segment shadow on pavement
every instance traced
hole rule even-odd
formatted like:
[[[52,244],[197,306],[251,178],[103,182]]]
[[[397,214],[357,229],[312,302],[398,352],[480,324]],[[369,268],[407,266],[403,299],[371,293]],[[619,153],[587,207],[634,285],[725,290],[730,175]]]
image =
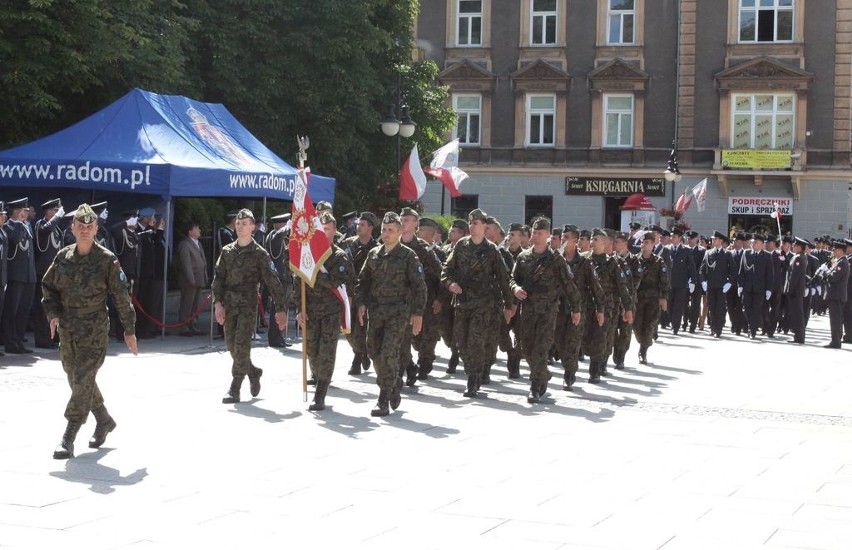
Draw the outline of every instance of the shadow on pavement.
[[[601,407],[599,411],[590,411],[580,408],[574,408],[558,405],[555,401],[553,392],[548,392],[537,405],[500,400],[478,398],[474,401],[477,405],[515,412],[523,416],[535,416],[541,414],[554,412],[566,416],[572,416],[596,423],[605,422],[611,419],[616,414],[613,409]],[[513,392],[510,394],[525,399],[526,393]],[[584,403],[591,402],[581,397],[580,398]]]
[[[430,424],[418,422],[404,418],[405,411],[401,410],[397,410],[390,415],[384,418],[388,425],[408,431],[422,433],[427,436],[438,439],[445,438],[459,434],[459,430],[442,426],[437,426]],[[404,399],[401,408],[406,404]]]
[[[369,417],[360,417],[352,416],[336,412],[327,405],[327,410],[315,413],[316,419],[319,421],[318,426],[346,436],[352,438],[357,438],[359,433],[366,433],[375,430],[379,425],[371,421]],[[368,415],[370,411],[365,411]]]
[[[302,411],[295,411],[283,415],[270,410],[254,406],[260,399],[252,399],[249,401],[235,404],[233,409],[229,409],[229,412],[241,414],[241,415],[256,418],[260,418],[271,423],[277,423],[296,418],[302,415]]]
[[[333,385],[331,385],[327,398],[333,405],[333,399],[341,399],[349,401],[356,404],[369,403],[376,399],[377,392],[374,394],[364,393]]]
[[[67,481],[88,484],[91,491],[101,494],[109,494],[114,492],[117,486],[128,486],[137,484],[148,476],[147,468],[141,468],[126,476],[122,476],[119,470],[99,464],[98,461],[113,450],[101,448],[95,452],[81,455],[65,461],[65,471],[50,472],[50,475]]]

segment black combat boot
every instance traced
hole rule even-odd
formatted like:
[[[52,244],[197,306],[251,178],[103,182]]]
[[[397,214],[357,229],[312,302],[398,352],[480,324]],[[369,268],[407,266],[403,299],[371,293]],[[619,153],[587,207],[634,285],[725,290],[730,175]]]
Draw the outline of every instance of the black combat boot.
[[[428,375],[432,369],[432,365],[424,360],[419,360],[418,364],[418,368],[417,379],[421,381],[428,380]]]
[[[507,361],[508,379],[518,379],[521,377],[520,372],[520,362],[521,358],[519,354],[513,353],[507,357]]]
[[[92,411],[97,423],[94,433],[88,443],[88,448],[100,448],[105,441],[108,434],[116,428],[117,424],[108,412],[105,406],[102,404]]]
[[[596,384],[600,383],[601,379],[600,376],[600,372],[598,368],[598,364],[595,362],[590,362],[589,371],[589,383]]]
[[[405,369],[406,375],[406,380],[405,385],[409,387],[414,387],[416,384],[418,376],[418,366],[411,360]]]
[[[571,391],[574,384],[576,380],[576,374],[573,372],[565,372],[563,380],[563,390],[567,391]]]
[[[487,385],[491,384],[490,372],[493,365],[488,365],[483,371],[482,375],[479,382],[482,385]]]
[[[232,404],[240,402],[240,389],[245,376],[233,376],[231,385],[228,391],[222,400],[222,404]]]
[[[609,376],[609,372],[607,371],[607,367],[608,359],[598,364],[598,372],[600,376]]]
[[[357,354],[353,358],[350,369],[348,372],[349,375],[361,375],[361,370],[362,356]]]
[[[479,377],[475,375],[468,376],[466,391],[463,394],[464,397],[471,398],[477,398],[477,392],[480,382],[478,379]]]
[[[392,409],[395,410],[400,406],[401,400],[401,390],[403,383],[401,377],[398,377],[396,382],[390,392],[389,397],[389,403]]]
[[[644,365],[647,364],[647,351],[648,347],[643,345],[640,345],[639,354],[639,362]]]
[[[82,422],[76,422],[68,421],[68,422],[65,432],[59,445],[54,451],[53,456],[54,459],[66,459],[74,457],[74,442],[79,430],[82,426]]]
[[[539,394],[540,398],[542,398],[546,395],[548,386],[548,381],[546,380],[539,383]]]
[[[452,352],[449,361],[448,359],[447,371],[446,369],[447,374],[455,374],[459,363],[459,352]]]
[[[248,376],[250,384],[250,393],[252,397],[258,397],[261,387],[260,382],[260,378],[263,374],[263,370],[252,365],[250,367]]]
[[[310,411],[321,411],[325,409],[325,403],[324,401],[331,381],[318,381],[313,400],[308,409]]]
[[[365,373],[369,370],[371,365],[371,361],[368,355],[364,354],[362,357],[362,360],[361,365]]]
[[[536,404],[540,403],[540,399],[541,395],[540,390],[541,384],[537,381],[531,381],[530,391],[527,398],[527,402],[531,404]]]
[[[388,390],[381,389],[376,406],[371,410],[371,417],[382,417],[386,416],[390,414],[388,394],[389,394]]]

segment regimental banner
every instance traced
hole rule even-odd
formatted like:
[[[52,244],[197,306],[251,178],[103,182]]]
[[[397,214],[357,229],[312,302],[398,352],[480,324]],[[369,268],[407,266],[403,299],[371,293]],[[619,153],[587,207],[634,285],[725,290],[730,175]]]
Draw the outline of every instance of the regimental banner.
[[[664,178],[600,178],[578,177],[565,177],[565,195],[620,196],[627,196],[637,193],[641,193],[647,196],[653,196],[662,197],[666,196],[666,187]]]
[[[793,199],[789,198],[757,197],[728,197],[728,214],[735,215],[753,215],[770,216],[774,211],[779,210],[783,216],[792,216],[793,212]]]
[[[723,168],[728,169],[750,169],[755,170],[762,169],[785,170],[791,168],[792,156],[792,150],[748,149],[723,149],[721,152],[721,163]]]

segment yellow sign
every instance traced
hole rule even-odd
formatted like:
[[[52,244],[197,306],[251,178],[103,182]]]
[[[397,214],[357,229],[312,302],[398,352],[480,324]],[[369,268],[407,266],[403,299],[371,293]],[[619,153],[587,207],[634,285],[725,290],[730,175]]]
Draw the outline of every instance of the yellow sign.
[[[790,150],[746,149],[722,149],[721,162],[723,168],[728,169],[762,169],[783,170],[791,168],[792,154]]]

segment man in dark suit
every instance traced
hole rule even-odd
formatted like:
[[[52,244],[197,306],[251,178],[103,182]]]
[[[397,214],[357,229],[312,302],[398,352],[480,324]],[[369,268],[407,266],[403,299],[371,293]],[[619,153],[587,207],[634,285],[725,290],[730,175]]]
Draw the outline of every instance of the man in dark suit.
[[[852,276],[850,276],[847,285],[847,301],[844,307],[843,317],[844,333],[843,343],[852,344],[852,299],[848,299],[852,296]],[[847,255],[846,259],[852,267],[852,240],[848,239],[843,239],[846,246]]]
[[[770,298],[763,303],[763,334],[772,339],[776,331],[780,317],[780,312],[781,302],[786,275],[786,271],[785,258],[778,246],[777,236],[771,234],[766,236],[765,245],[765,251],[770,257],[770,263],[772,270],[772,285]]]
[[[773,285],[773,272],[772,257],[764,249],[765,239],[764,235],[754,234],[752,248],[744,251],[742,260],[738,267],[738,288],[747,324],[746,329],[751,340],[756,339],[757,331],[762,325],[762,304],[771,298]]]
[[[728,292],[726,296],[728,316],[731,323],[731,332],[740,336],[745,324],[745,319],[737,283],[733,282],[733,292]],[[741,232],[737,232],[734,238],[733,249],[730,251],[735,263],[735,268],[739,272],[746,246],[752,235]]]
[[[284,291],[288,308],[293,298],[294,290],[292,273],[289,267],[289,254],[288,247],[290,230],[287,225],[291,217],[290,212],[271,217],[270,221],[274,224],[272,230],[267,234],[265,247],[271,258]],[[268,312],[269,324],[267,335],[268,347],[285,348],[290,346],[284,334],[278,327],[274,320],[275,312],[271,298],[263,303]],[[356,330],[353,325],[352,330]]]
[[[2,320],[5,349],[7,353],[24,354],[33,352],[24,346],[24,337],[32,303],[35,295],[36,278],[33,234],[27,221],[28,211],[28,197],[5,204],[10,217],[3,227],[7,236],[7,282]]]
[[[700,272],[702,288],[708,295],[708,304],[711,329],[711,333],[715,338],[720,338],[725,323],[726,305],[725,294],[729,292],[736,280],[736,267],[733,257],[724,247],[728,241],[727,235],[716,230],[713,237],[713,249],[706,251]]]
[[[807,261],[807,285],[808,291],[803,301],[804,313],[804,324],[806,328],[808,325],[812,309],[816,296],[822,292],[822,288],[818,284],[814,277],[820,264],[819,259],[813,254],[814,246],[810,241],[806,240],[806,245],[805,257]]]
[[[670,318],[672,334],[677,335],[681,327],[682,319],[686,310],[688,299],[698,280],[697,269],[694,262],[692,250],[683,244],[683,231],[679,228],[673,228],[672,233],[672,243],[670,247],[671,268],[669,268],[671,293],[669,301]]]
[[[2,313],[5,299],[5,292],[7,284],[7,255],[8,245],[6,232],[3,228],[7,220],[7,214],[4,202],[0,201],[0,313]],[[5,355],[1,351],[0,356]]]
[[[808,290],[807,285],[807,260],[805,251],[808,243],[803,239],[796,237],[793,246],[793,254],[789,261],[787,276],[784,292],[787,298],[787,313],[789,320],[789,328],[793,333],[793,339],[789,342],[799,344],[804,344],[805,332],[803,302],[805,294]]]
[[[844,307],[848,300],[849,271],[850,266],[846,256],[847,246],[844,241],[837,240],[832,242],[832,258],[828,264],[824,264],[818,269],[825,272],[821,279],[827,286],[825,301],[827,305],[830,319],[831,339],[830,343],[822,347],[840,349],[843,330]]]
[[[55,198],[42,204],[43,217],[35,223],[33,234],[35,245],[35,261],[37,281],[41,281],[59,250],[63,247],[62,238],[64,219],[64,209],[59,198]],[[36,348],[54,349],[59,346],[50,336],[50,332],[47,320],[41,305],[42,293],[41,285],[36,284],[34,304],[32,308],[32,323]]]
[[[702,304],[704,293],[702,286],[698,284],[699,280],[697,273],[703,261],[706,249],[700,245],[698,232],[691,230],[686,232],[685,236],[688,238],[688,242],[694,265],[696,268],[696,278],[692,279],[694,284],[690,287],[689,303],[687,316],[688,320],[688,328],[690,333],[695,333],[696,328],[701,312]]]
[[[200,225],[196,222],[192,222],[187,225],[185,237],[179,244],[177,248],[178,271],[177,275],[178,285],[181,291],[179,318],[181,322],[189,320],[181,336],[191,336],[204,333],[198,329],[196,318],[190,318],[200,306],[202,289],[208,285],[206,256],[199,242],[201,234]]]

